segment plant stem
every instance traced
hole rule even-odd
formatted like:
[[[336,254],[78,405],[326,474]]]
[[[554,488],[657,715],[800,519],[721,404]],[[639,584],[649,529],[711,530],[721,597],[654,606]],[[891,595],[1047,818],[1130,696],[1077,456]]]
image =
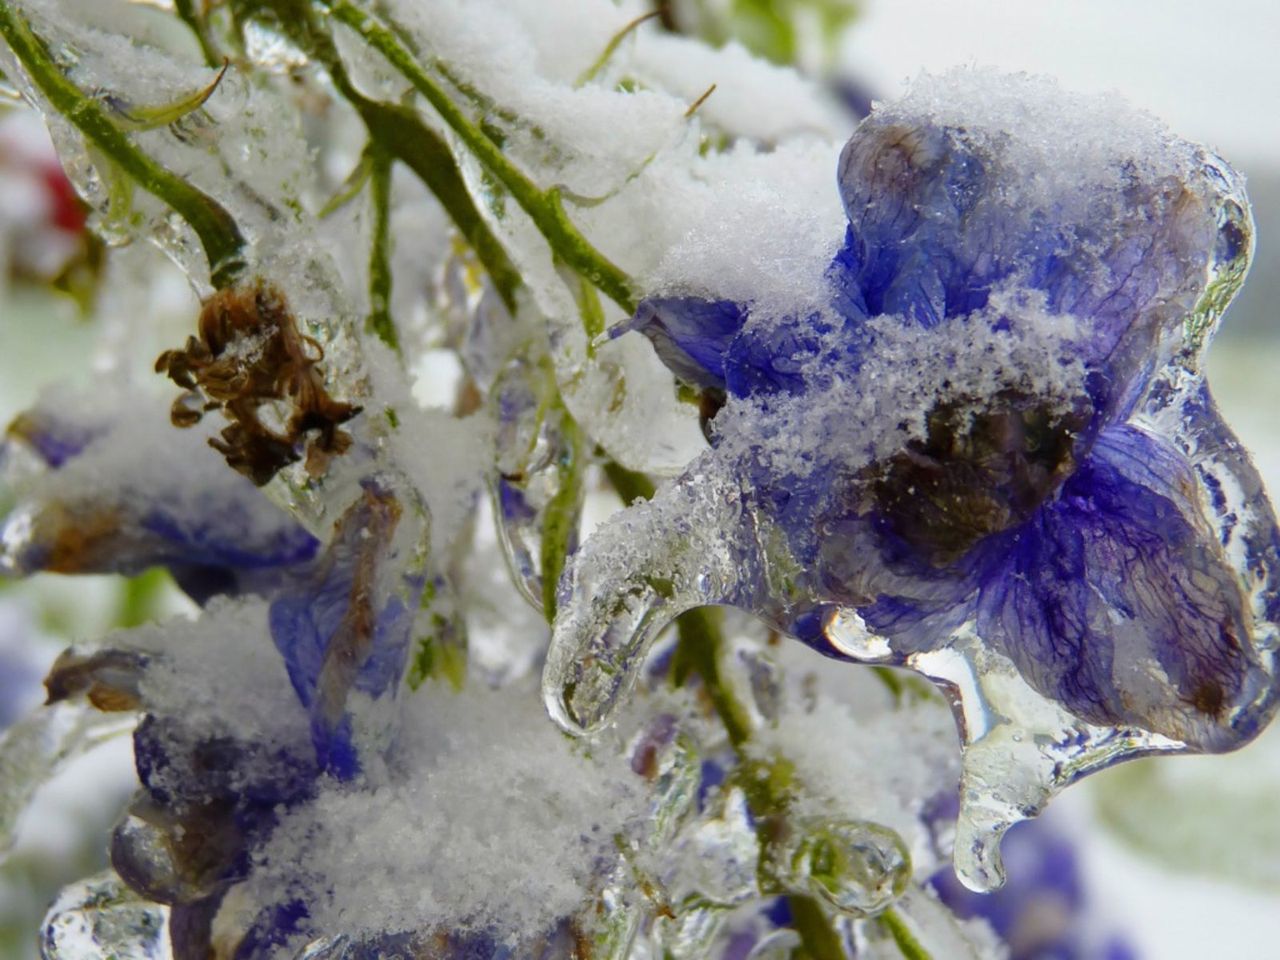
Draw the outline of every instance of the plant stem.
[[[886,908],[876,919],[889,931],[905,960],[932,960],[931,956],[910,930],[905,920],[892,908]]]
[[[813,897],[792,895],[787,897],[787,904],[791,911],[793,927],[800,937],[802,946],[808,958],[812,960],[824,960],[843,957],[844,951],[839,938],[822,909]]]
[[[678,639],[671,667],[673,684],[681,687],[691,673],[697,673],[739,759],[745,762],[760,763],[748,757],[745,747],[752,734],[748,714],[725,682],[720,665],[724,643],[716,611],[704,607],[687,611],[676,620]],[[801,895],[788,895],[795,931],[800,935],[804,952],[816,960],[843,956],[840,941],[825,911],[815,898]],[[775,760],[758,776],[750,778],[746,794],[748,809],[762,823],[779,816],[789,804],[790,767]],[[612,460],[607,460],[604,467],[605,475],[626,505],[652,497],[655,491],[652,481],[643,474],[628,470]],[[930,955],[914,936],[901,916],[889,907],[876,918],[888,929],[906,960],[931,960]]]
[[[557,399],[556,408],[548,412],[549,417],[558,415],[561,419],[564,447],[557,463],[558,487],[548,506],[544,517],[540,548],[540,564],[542,576],[542,597],[544,614],[549,624],[554,620],[557,605],[556,598],[557,587],[569,553],[570,542],[575,539],[583,501],[584,479],[588,449],[582,430]]]
[[[652,11],[635,18],[625,25],[610,39],[600,56],[578,77],[574,84],[575,88],[580,88],[593,80],[609,61],[623,40],[642,24],[659,16],[658,11]]]
[[[390,260],[390,218],[391,156],[377,146],[371,149],[370,166],[370,197],[373,214],[372,240],[369,264],[369,286],[370,310],[365,329],[375,334],[396,353],[400,352],[398,335],[390,310],[392,279]]]
[[[223,59],[210,40],[202,15],[196,11],[196,0],[174,0],[174,9],[178,16],[190,29],[194,35],[200,47],[206,63],[210,67],[217,68],[223,63]]]
[[[325,68],[339,94],[358,112],[372,141],[395,159],[405,163],[441,203],[449,217],[478,256],[508,310],[514,314],[517,308],[516,292],[524,281],[477,209],[448,145],[409,107],[374,100],[362,94],[352,82],[331,36],[326,32],[309,3],[298,0],[273,0],[258,5],[274,14],[281,29]]]
[[[81,91],[54,63],[47,49],[12,3],[2,0],[0,4],[0,32],[37,87],[56,111],[68,120],[95,146],[140,186],[174,209],[192,228],[202,244],[209,266],[213,285],[218,288],[229,286],[246,270],[243,254],[245,242],[233,218],[219,203],[161,165],[141,150],[111,122],[100,105]]]
[[[611,459],[606,459],[604,469],[606,477],[626,506],[638,500],[652,498],[657,490],[653,482],[646,474],[627,469]]]
[[[612,299],[630,315],[635,312],[636,301],[630,279],[585,238],[565,213],[560,192],[555,188],[543,190],[502,154],[501,150],[418,63],[392,30],[346,0],[337,0],[328,6],[334,18],[354,29],[418,90],[488,171],[498,179],[531,218],[547,240],[556,255]]]
[[[741,748],[750,737],[750,724],[746,710],[737,700],[723,678],[720,667],[724,643],[720,629],[718,611],[703,606],[686,612],[677,619],[678,642],[672,666],[672,678],[676,686],[682,686],[691,672],[698,674],[735,750]]]

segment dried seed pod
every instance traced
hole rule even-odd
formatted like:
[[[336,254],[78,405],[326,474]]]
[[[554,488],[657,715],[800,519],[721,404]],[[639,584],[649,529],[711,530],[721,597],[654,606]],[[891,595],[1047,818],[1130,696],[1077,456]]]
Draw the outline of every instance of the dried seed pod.
[[[325,387],[322,369],[323,349],[314,339],[300,333],[284,295],[266,280],[259,280],[217,292],[205,304],[199,320],[199,338],[190,336],[184,349],[165,351],[156,361],[156,371],[166,373],[177,385],[199,393],[178,398],[170,415],[175,426],[188,427],[198,422],[205,410],[220,408],[231,422],[210,444],[226,457],[228,464],[260,486],[268,482],[281,469],[305,456],[308,473],[318,477],[327,469],[329,458],[347,451],[352,437],[337,427],[360,412],[360,408],[331,398]],[[290,405],[283,430],[272,429],[261,420],[260,407],[280,400]],[[199,394],[209,399],[201,411],[196,405]]]

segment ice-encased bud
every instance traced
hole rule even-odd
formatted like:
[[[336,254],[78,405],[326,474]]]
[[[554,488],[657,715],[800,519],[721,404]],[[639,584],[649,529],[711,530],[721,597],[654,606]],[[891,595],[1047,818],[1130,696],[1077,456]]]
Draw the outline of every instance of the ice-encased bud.
[[[586,451],[578,428],[557,397],[555,381],[546,365],[514,360],[501,371],[490,396],[499,430],[497,474],[491,484],[500,542],[515,585],[530,603],[540,610],[547,606],[555,583],[546,584],[547,575],[557,577],[566,557],[578,547],[578,524],[584,493],[582,478]]]
[[[42,926],[40,945],[42,960],[96,960],[108,956],[115,960],[167,960],[170,956],[166,925],[168,911],[165,907],[146,901],[126,887],[111,870],[65,887],[47,913]]]
[[[760,895],[758,873],[760,857],[760,842],[744,791],[737,787],[723,788],[699,820],[688,829],[681,845],[686,861],[681,879],[698,896],[721,908],[742,903]]]
[[[776,853],[784,881],[807,894],[818,897],[840,912],[855,916],[875,915],[886,908],[905,891],[911,877],[911,861],[905,843],[894,831],[874,823],[863,821],[835,821],[818,818],[808,818],[791,824],[792,834]]]

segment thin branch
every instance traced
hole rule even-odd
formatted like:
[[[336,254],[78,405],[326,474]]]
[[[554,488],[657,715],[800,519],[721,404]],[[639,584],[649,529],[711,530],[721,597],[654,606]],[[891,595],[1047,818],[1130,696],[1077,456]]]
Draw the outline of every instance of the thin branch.
[[[509,192],[535,223],[559,258],[591,282],[629,314],[635,313],[636,301],[629,277],[591,244],[565,213],[560,193],[556,188],[542,190],[522,171],[503,155],[501,150],[418,63],[392,30],[346,0],[337,0],[328,6],[335,18],[355,30],[418,90],[481,163]]]
[[[5,0],[0,5],[0,32],[37,87],[56,111],[76,127],[86,138],[135,182],[176,211],[192,228],[202,244],[209,266],[213,285],[218,288],[229,286],[241,276],[246,268],[244,253],[245,242],[233,218],[218,202],[161,165],[132,142],[108,117],[101,104],[80,90],[55,64],[47,49],[12,3]]]

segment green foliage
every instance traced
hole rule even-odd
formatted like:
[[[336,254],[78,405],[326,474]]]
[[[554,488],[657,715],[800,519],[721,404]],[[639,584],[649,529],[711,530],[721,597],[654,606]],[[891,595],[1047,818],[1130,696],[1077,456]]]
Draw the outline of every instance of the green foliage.
[[[735,40],[754,53],[780,65],[793,65],[801,60],[806,32],[813,31],[820,37],[822,57],[829,62],[834,55],[840,35],[859,16],[858,0],[733,0],[726,8],[695,2],[696,29],[711,42],[719,44]]]

